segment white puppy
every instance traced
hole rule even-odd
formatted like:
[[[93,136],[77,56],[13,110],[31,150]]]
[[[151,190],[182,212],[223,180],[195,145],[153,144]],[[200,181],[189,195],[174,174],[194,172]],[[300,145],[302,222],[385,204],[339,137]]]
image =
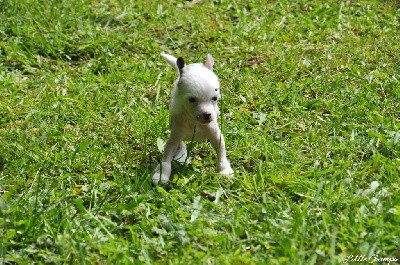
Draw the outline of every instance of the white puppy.
[[[159,183],[165,184],[169,181],[171,170],[171,161],[174,159],[182,163],[187,162],[187,154],[186,147],[182,140],[209,140],[216,151],[218,156],[217,172],[226,175],[234,174],[226,155],[224,138],[220,131],[217,121],[219,113],[217,102],[220,98],[220,84],[218,78],[212,71],[214,63],[212,56],[208,55],[204,64],[200,63],[185,65],[183,58],[176,58],[170,55],[162,53],[162,57],[174,68],[178,77],[174,84],[174,88],[171,95],[170,112],[170,125],[171,135],[165,144],[162,162],[158,165],[153,174],[152,178],[155,185]]]

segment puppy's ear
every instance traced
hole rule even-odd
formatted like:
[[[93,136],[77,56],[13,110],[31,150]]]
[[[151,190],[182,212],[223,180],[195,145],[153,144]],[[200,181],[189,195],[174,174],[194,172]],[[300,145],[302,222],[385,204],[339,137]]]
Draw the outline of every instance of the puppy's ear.
[[[214,61],[212,56],[210,55],[212,54],[208,54],[205,62],[205,66],[210,70],[212,71],[213,69]]]
[[[176,62],[179,70],[180,75],[182,75],[182,70],[184,67],[185,63],[183,58],[181,57],[179,57]]]

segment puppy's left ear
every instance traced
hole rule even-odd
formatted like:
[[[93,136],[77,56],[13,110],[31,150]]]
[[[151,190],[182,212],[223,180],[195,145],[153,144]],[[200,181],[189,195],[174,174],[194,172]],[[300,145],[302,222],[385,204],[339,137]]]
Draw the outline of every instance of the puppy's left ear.
[[[208,54],[205,62],[205,66],[210,70],[212,71],[213,69],[214,61],[212,56],[210,55],[212,54]]]

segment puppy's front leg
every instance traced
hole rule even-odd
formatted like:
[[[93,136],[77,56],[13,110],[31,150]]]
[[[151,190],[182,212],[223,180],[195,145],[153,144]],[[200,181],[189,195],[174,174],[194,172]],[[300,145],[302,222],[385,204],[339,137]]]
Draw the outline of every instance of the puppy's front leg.
[[[164,152],[163,156],[162,163],[158,165],[156,169],[154,171],[152,178],[153,182],[155,185],[160,184],[158,183],[164,184],[168,183],[170,177],[171,171],[171,162],[176,152],[176,151],[179,147],[181,140],[175,137],[171,136],[167,141],[164,148]]]
[[[212,132],[209,138],[210,141],[217,154],[218,158],[217,171],[219,174],[226,175],[232,175],[234,172],[231,167],[226,155],[225,143],[224,138],[219,129],[218,127],[214,132]]]

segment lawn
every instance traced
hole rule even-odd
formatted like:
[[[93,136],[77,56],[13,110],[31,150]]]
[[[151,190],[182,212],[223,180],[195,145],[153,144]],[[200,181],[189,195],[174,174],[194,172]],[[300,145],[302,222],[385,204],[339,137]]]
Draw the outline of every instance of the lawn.
[[[0,0],[0,264],[322,264],[399,263],[400,257],[400,5],[397,1],[316,1],[234,1],[220,0],[188,1]],[[189,143],[191,164],[186,167],[175,163],[171,181],[167,186],[152,186],[151,172],[162,157],[159,146],[168,138],[168,102],[175,74],[159,55],[162,51],[185,58],[188,63],[203,61],[208,52],[215,58],[215,73],[220,77],[222,94],[220,122],[227,142],[228,157],[236,174],[232,178],[215,174],[215,155],[209,143]]]

